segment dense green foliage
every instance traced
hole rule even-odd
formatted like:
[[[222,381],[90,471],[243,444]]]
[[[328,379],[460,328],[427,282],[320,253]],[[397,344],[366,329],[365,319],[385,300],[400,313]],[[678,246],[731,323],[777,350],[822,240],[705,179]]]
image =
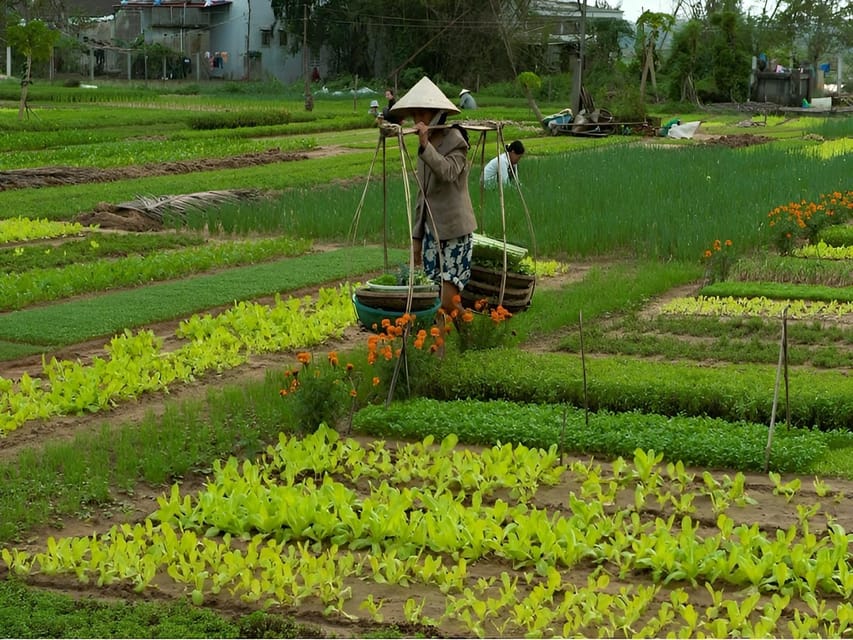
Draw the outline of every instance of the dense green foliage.
[[[853,264],[848,260],[827,260],[781,256],[769,253],[760,253],[739,258],[728,271],[729,280],[749,282],[767,282],[801,284],[820,285],[836,287],[853,287]],[[837,226],[828,228],[824,233],[832,237],[844,237],[845,227]],[[840,233],[831,233],[838,228]]]
[[[775,299],[790,299],[824,301],[853,302],[853,287],[832,286],[805,284],[797,284],[770,282],[719,282],[702,288],[698,294],[706,296],[729,297],[765,297]]]
[[[353,428],[374,437],[416,439],[432,435],[438,440],[453,432],[462,442],[489,445],[495,442],[518,444],[545,449],[554,445],[577,454],[630,457],[639,446],[662,453],[667,460],[681,460],[684,464],[714,468],[763,469],[767,434],[766,425],[702,417],[666,416],[634,412],[614,413],[603,411],[586,415],[583,409],[563,405],[464,400],[443,402],[425,399],[396,403],[388,407],[374,405],[357,412]],[[837,439],[815,431],[781,429],[776,432],[771,467],[779,472],[809,469],[826,454],[831,440],[838,447]],[[853,450],[853,434],[849,434],[846,447]],[[455,416],[452,424],[447,421],[447,415]]]
[[[439,369],[427,371],[431,378],[423,383],[428,396],[440,399],[504,399],[522,403],[566,403],[596,411],[639,411],[670,416],[684,415],[717,417],[732,421],[745,421],[770,424],[776,366],[744,365],[721,367],[698,367],[692,362],[662,362],[621,357],[597,357],[587,359],[587,389],[584,393],[584,374],[580,356],[573,354],[533,354],[514,349],[467,353],[464,358],[446,358]],[[848,429],[853,422],[853,397],[849,390],[849,379],[840,371],[791,370],[789,388],[791,425],[817,428],[824,430]]]
[[[262,126],[287,124],[291,118],[289,111],[278,110],[268,111],[246,111],[202,113],[188,119],[189,128],[201,130],[214,129],[234,129],[244,127],[258,127]]]
[[[309,638],[324,637],[323,632],[313,626],[298,624],[286,617],[259,612],[228,618],[208,610],[193,606],[183,599],[166,603],[150,602],[108,601],[89,598],[80,599],[47,591],[37,591],[13,580],[0,581],[0,627],[5,637],[28,638],[223,638]]]
[[[98,259],[48,268],[36,268],[0,278],[0,296],[6,303],[0,303],[0,309],[20,309],[37,302],[51,301],[79,294],[116,289],[172,279],[220,268],[266,262],[284,257],[295,257],[310,250],[310,241],[284,237],[250,241],[209,243],[203,246],[195,246],[184,249],[109,259]],[[55,251],[64,256],[63,246],[59,246]],[[49,255],[55,250],[47,249]]]
[[[114,258],[132,255],[144,255],[149,253],[182,247],[197,246],[205,242],[204,238],[190,233],[116,235],[92,232],[82,239],[68,239],[59,245],[43,243],[34,243],[13,247],[0,247],[0,271],[6,274],[23,272],[36,268],[56,268],[88,261],[97,258]]]
[[[244,300],[348,278],[380,269],[382,265],[382,253],[380,249],[346,248],[334,252],[318,253],[183,279],[69,302],[17,311],[0,317],[0,337],[20,342],[27,342],[39,345],[67,345],[93,338],[121,333],[125,329],[161,321],[184,318],[194,313]],[[68,322],[69,317],[75,318],[73,323]]]

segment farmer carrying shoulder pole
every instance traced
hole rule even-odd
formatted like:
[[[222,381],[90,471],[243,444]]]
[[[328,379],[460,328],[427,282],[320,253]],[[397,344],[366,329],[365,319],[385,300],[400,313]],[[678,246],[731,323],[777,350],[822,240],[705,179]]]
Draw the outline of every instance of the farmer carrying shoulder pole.
[[[391,114],[402,118],[411,117],[419,140],[417,168],[418,187],[412,247],[415,266],[420,266],[440,286],[442,310],[449,314],[462,311],[460,293],[470,279],[473,244],[472,234],[476,229],[476,222],[468,188],[469,167],[467,161],[469,146],[467,133],[462,127],[435,127],[444,124],[448,114],[458,114],[459,110],[428,77],[423,77],[411,90],[398,100],[390,110]]]

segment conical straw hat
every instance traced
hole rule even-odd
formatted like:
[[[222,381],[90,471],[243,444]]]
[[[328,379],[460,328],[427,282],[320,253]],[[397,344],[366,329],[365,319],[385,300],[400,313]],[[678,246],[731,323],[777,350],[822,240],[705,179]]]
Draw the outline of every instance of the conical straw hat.
[[[414,110],[425,109],[442,111],[452,114],[459,114],[459,110],[428,77],[425,76],[417,83],[403,96],[398,100],[390,110],[392,114],[403,116],[411,114]]]

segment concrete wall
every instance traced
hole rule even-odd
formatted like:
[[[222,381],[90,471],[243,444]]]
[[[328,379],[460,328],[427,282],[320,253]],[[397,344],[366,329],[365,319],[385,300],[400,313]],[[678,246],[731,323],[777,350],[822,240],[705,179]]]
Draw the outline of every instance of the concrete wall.
[[[761,102],[770,102],[785,106],[800,107],[804,98],[811,101],[811,78],[809,72],[796,70],[780,73],[765,71],[755,73],[755,82],[752,92],[752,99]]]

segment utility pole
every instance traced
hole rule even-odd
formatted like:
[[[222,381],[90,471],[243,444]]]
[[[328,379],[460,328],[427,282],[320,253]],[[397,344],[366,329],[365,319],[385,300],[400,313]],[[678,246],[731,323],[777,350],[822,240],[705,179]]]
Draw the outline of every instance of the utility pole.
[[[579,35],[578,56],[576,60],[576,65],[573,71],[571,92],[570,99],[570,106],[577,117],[582,107],[581,93],[582,93],[585,50],[586,19],[587,9],[587,4],[586,0],[582,0],[578,2],[578,7],[580,11],[580,28]]]
[[[247,19],[247,27],[245,51],[245,72],[244,76],[247,81],[250,80],[251,64],[250,54],[251,22],[251,0],[247,0],[247,8],[248,12]]]
[[[305,110],[309,112],[313,110],[313,97],[310,84],[310,76],[308,66],[308,41],[307,37],[308,29],[308,5],[307,0],[304,1],[303,8],[303,41],[302,45],[303,65],[303,73],[305,85]]]

